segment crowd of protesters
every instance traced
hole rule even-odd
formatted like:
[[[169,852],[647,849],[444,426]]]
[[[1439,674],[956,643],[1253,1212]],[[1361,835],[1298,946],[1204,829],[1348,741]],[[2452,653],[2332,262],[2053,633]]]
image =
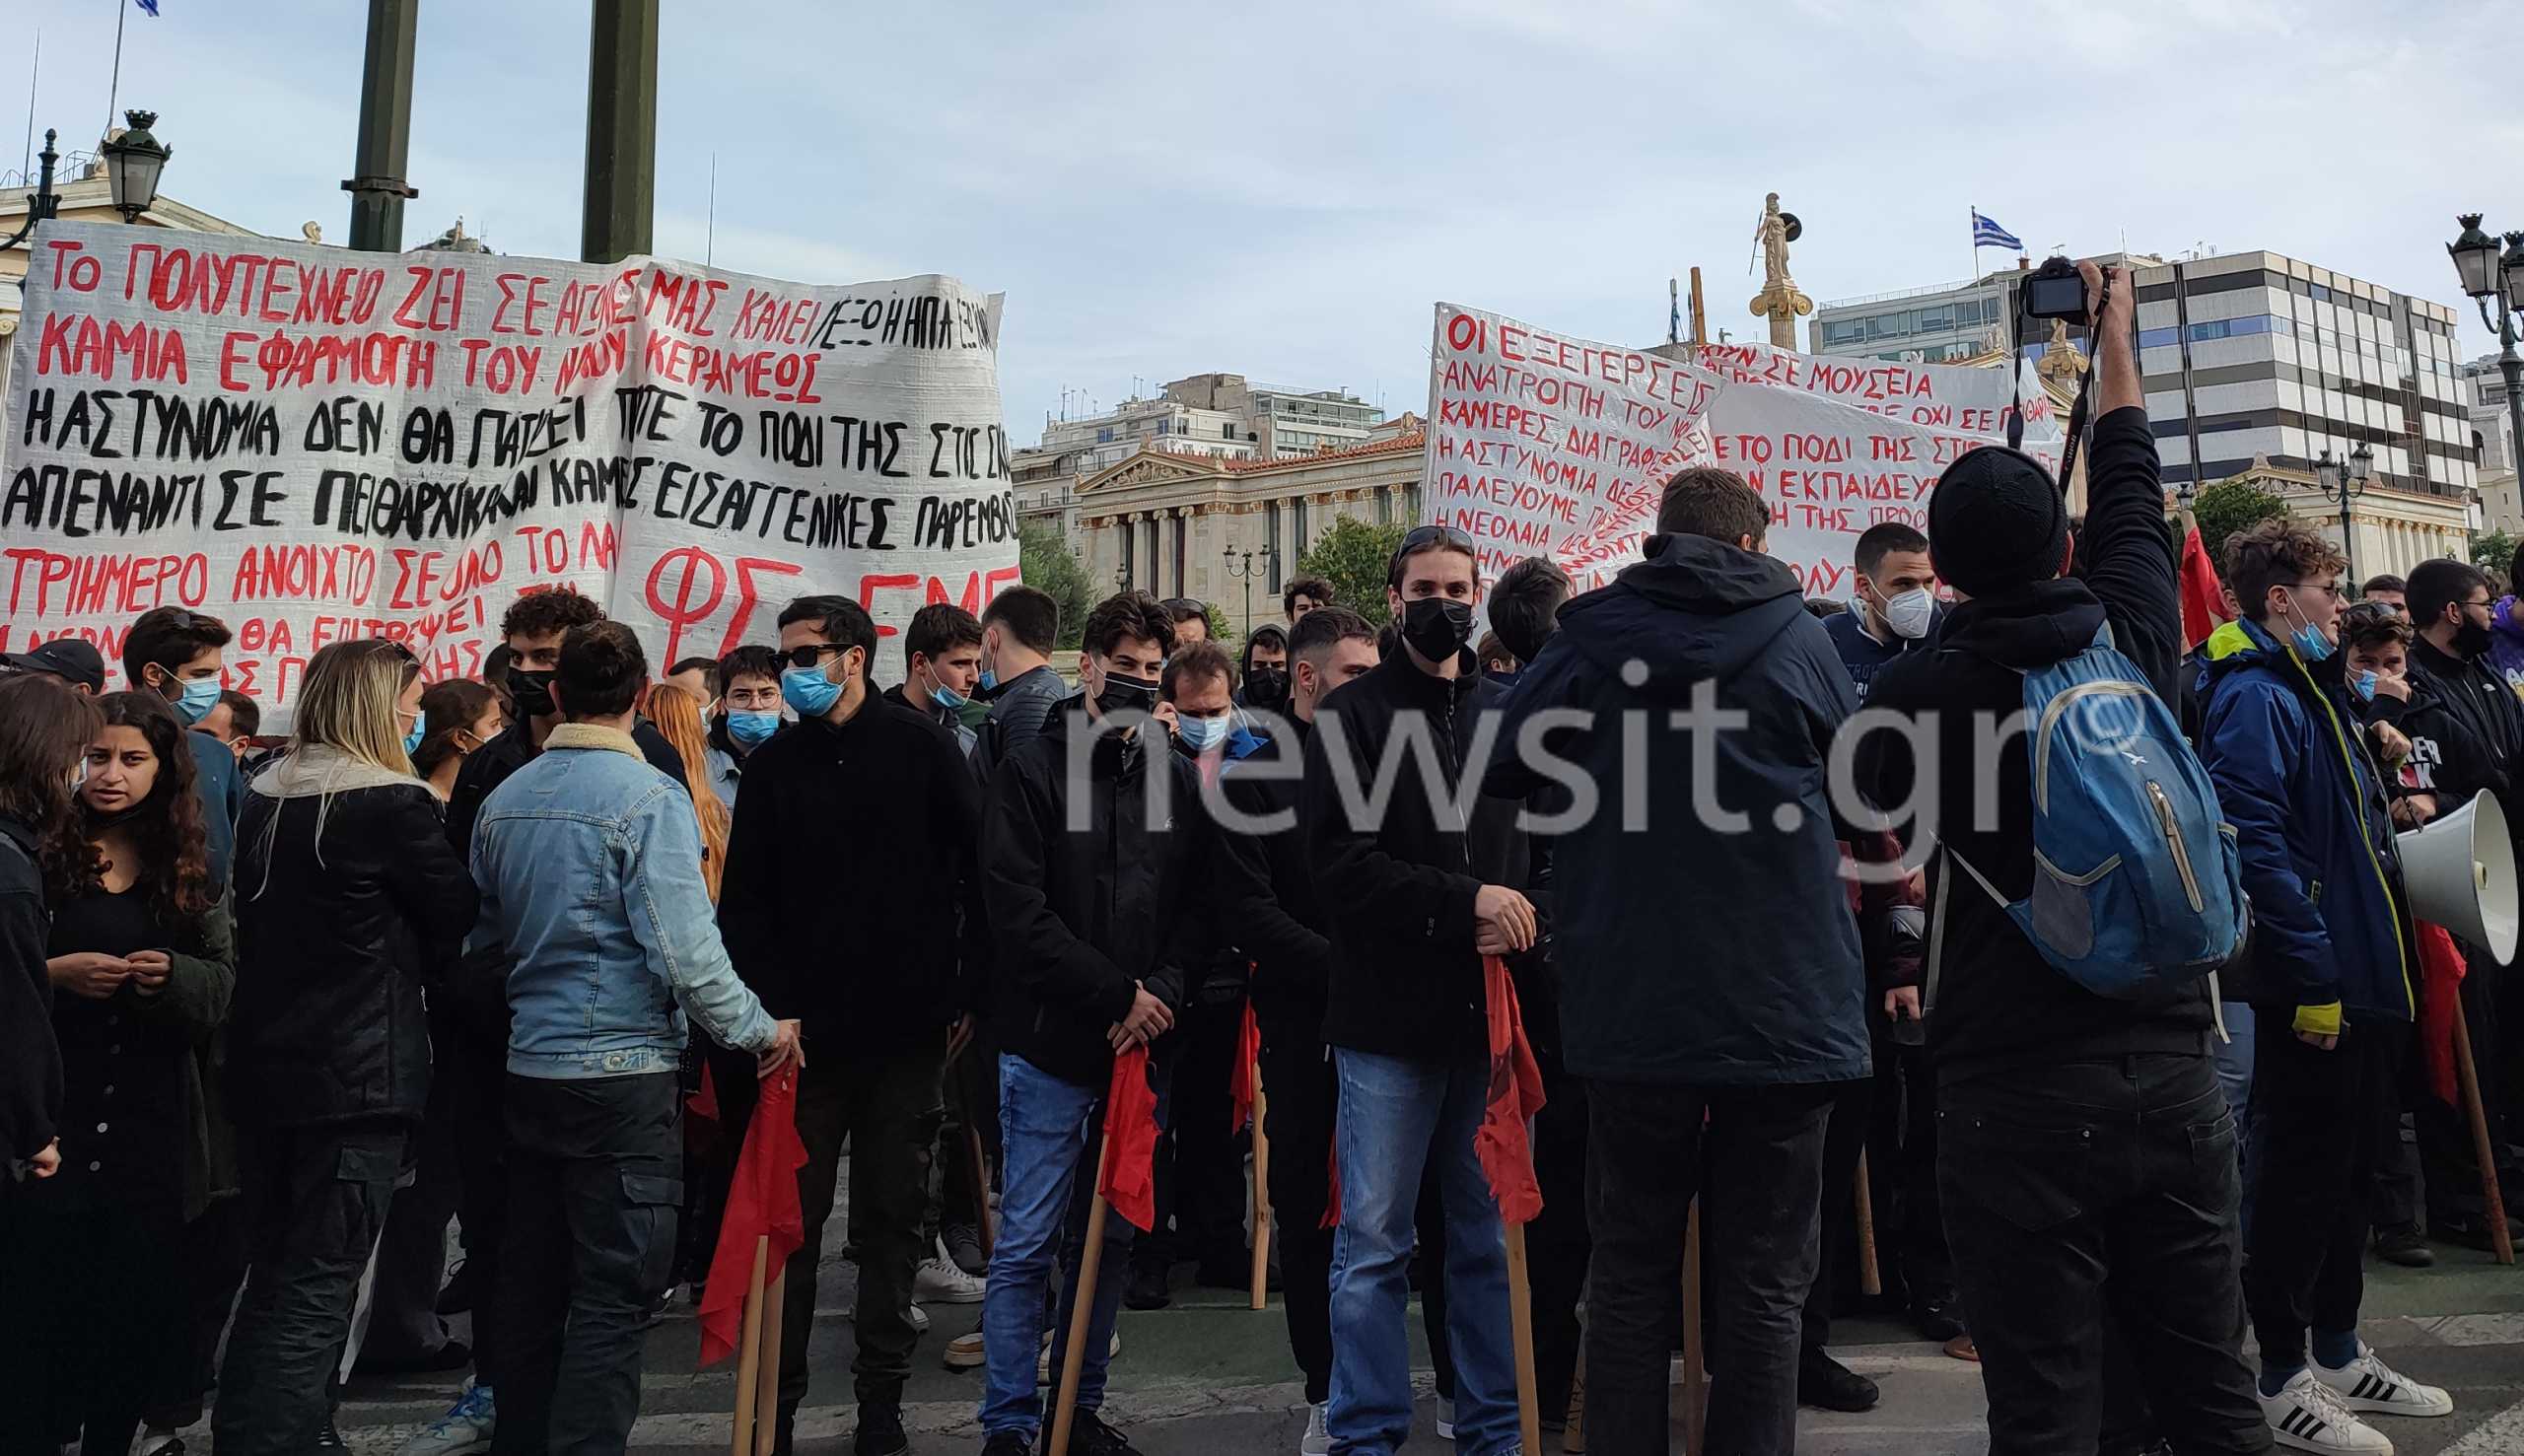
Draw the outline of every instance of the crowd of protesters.
[[[64,638],[8,658],[0,696],[0,1213],[13,1268],[0,1404],[39,1447],[175,1456],[206,1410],[222,1456],[339,1446],[333,1412],[351,1370],[442,1371],[460,1388],[405,1455],[621,1449],[639,1413],[645,1334],[678,1283],[702,1283],[758,1085],[778,1077],[803,1149],[773,1441],[791,1449],[845,1150],[858,1456],[908,1450],[902,1399],[932,1302],[978,1303],[981,1331],[945,1347],[949,1367],[977,1369],[985,1456],[1032,1451],[1048,1425],[1041,1389],[1083,1328],[1072,1450],[1129,1453],[1101,1413],[1120,1313],[1252,1278],[1237,1063],[1259,1064],[1288,1342],[1310,1408],[1303,1456],[1396,1450],[1414,1425],[1407,1299],[1420,1289],[1443,1436],[1474,1456],[1520,1448],[1508,1242],[1481,1133],[1494,1093],[1492,964],[1505,966],[1547,1096],[1530,1136],[1542,1211],[1524,1229],[1536,1402],[1550,1430],[1582,1402],[1592,1451],[1667,1450],[1689,1224],[1700,1223],[1711,1451],[1792,1451],[1799,1405],[1865,1411],[1880,1392],[1826,1352],[1834,1316],[1856,1307],[1861,1206],[1891,1308],[1984,1374],[1994,1452],[2390,1451],[2381,1419],[2446,1415],[2447,1394],[2392,1371],[2358,1336],[2363,1260],[2490,1239],[2468,1128],[2413,1072],[2427,992],[2394,836],[2514,782],[2524,709],[2489,654],[2502,606],[2481,571],[2440,560],[2347,596],[2338,550],[2292,520],[2240,531],[2225,553],[2234,622],[2188,642],[2129,324],[2129,278],[2088,273],[2100,343],[2083,520],[2030,456],[1989,447],[1946,469],[1920,529],[1886,522],[1858,540],[1854,607],[1822,618],[1766,544],[1770,508],[1730,472],[1692,467],[1666,482],[1642,559],[1586,594],[1541,557],[1484,578],[1474,543],[1439,525],[1401,538],[1376,625],[1320,579],[1298,577],[1230,657],[1203,603],[1122,591],[1087,612],[1070,658],[1053,598],[1029,588],[921,610],[892,642],[852,598],[805,595],[777,613],[776,639],[657,668],[630,628],[567,591],[519,598],[484,678],[433,680],[396,640],[337,642],[309,661],[282,740],[221,676],[228,627],[198,611],[153,609],[122,637],[119,692],[94,646]],[[2047,962],[2032,750],[1980,728],[2020,708],[2025,682],[2102,643],[2194,730],[2256,922],[2225,973],[2115,999]],[[1106,1219],[1094,1287],[1079,1280],[1115,1057],[1150,1052],[1156,1229]],[[2468,945],[2460,995],[2504,1178],[2524,1124],[2514,978]]]

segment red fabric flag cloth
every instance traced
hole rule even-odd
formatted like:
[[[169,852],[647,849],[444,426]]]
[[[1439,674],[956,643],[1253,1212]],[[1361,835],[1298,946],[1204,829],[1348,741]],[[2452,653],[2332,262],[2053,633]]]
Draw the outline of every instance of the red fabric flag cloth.
[[[706,1367],[734,1352],[741,1329],[743,1303],[749,1292],[755,1239],[769,1235],[766,1281],[782,1278],[787,1260],[804,1242],[798,1172],[807,1158],[795,1125],[796,1069],[759,1083],[759,1095],[737,1158],[700,1312],[701,1340],[699,1363]]]
[[[2461,985],[2467,970],[2466,960],[2454,937],[2441,926],[2419,922],[2418,930],[2421,976],[2419,1037],[2430,1091],[2449,1107],[2462,1107],[2455,1064],[2455,1025]]]
[[[714,1137],[721,1121],[721,1114],[716,1094],[711,1068],[705,1063],[697,1089],[686,1098],[685,1109],[687,1118],[695,1123],[707,1124]]]
[[[1230,1080],[1231,1116],[1230,1135],[1240,1131],[1252,1121],[1256,1101],[1255,1075],[1260,1042],[1258,1023],[1249,998],[1243,1007],[1237,1040],[1237,1048]]]
[[[2233,614],[2227,607],[2223,589],[2196,524],[2185,535],[2179,566],[2179,589],[2185,652],[2193,651]]]
[[[1531,1221],[1542,1210],[1543,1200],[1534,1171],[1527,1123],[1545,1102],[1542,1078],[1525,1034],[1512,982],[1502,959],[1494,956],[1485,959],[1485,987],[1488,1015],[1490,1070],[1487,1106],[1476,1139],[1476,1152],[1505,1220],[1519,1224]]]
[[[1145,1046],[1137,1046],[1115,1058],[1105,1105],[1105,1160],[1098,1172],[1097,1193],[1134,1227],[1149,1232],[1156,1221],[1152,1161],[1159,1134],[1156,1116],[1157,1099],[1147,1075],[1148,1054]]]
[[[1327,1230],[1337,1228],[1342,1220],[1342,1199],[1337,1131],[1327,1155],[1327,1196],[1325,1212],[1319,1222],[1319,1228]]]

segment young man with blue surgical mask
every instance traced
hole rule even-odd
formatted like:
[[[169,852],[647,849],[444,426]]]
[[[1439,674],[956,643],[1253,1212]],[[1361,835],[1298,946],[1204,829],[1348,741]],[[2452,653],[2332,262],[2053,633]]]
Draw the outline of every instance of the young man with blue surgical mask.
[[[2259,1344],[2261,1404],[2279,1444],[2313,1451],[2389,1451],[2393,1446],[2364,1417],[2442,1417],[2454,1409],[2446,1392],[2403,1378],[2357,1337],[2369,1220],[2369,1188],[2380,1141],[2370,1130],[2379,1109],[2391,1109],[2417,1006],[2418,958],[2405,934],[2405,896],[2384,781],[2357,730],[2359,723],[2340,657],[2343,553],[2294,517],[2260,522],[2225,543],[2225,575],[2245,615],[2208,638],[2200,753],[2235,833],[2254,913],[2254,956],[2229,993],[2254,1003],[2250,1217],[2243,1233],[2245,1301]]]
[[[755,750],[745,766],[755,797],[733,823],[718,917],[738,975],[778,1016],[802,1018],[806,1036],[826,1050],[800,1075],[794,1119],[807,1158],[798,1174],[806,1237],[790,1261],[775,1450],[789,1450],[797,1410],[806,1394],[817,1275],[845,1139],[851,1150],[849,1230],[858,1250],[856,1337],[857,1456],[890,1456],[907,1448],[900,1404],[917,1331],[913,1296],[916,1271],[931,1250],[923,1236],[932,1146],[941,1116],[941,1078],[952,1025],[972,1002],[961,981],[966,960],[956,927],[981,925],[974,878],[980,789],[952,733],[931,716],[883,699],[868,681],[879,636],[867,611],[848,596],[814,595],[794,599],[779,615],[782,695],[798,720]],[[741,1067],[720,1067],[714,1075],[731,1138],[739,1138],[751,1099]]]
[[[974,756],[978,736],[961,719],[979,685],[985,629],[972,614],[951,603],[938,602],[917,611],[903,633],[905,671],[904,680],[882,693],[885,700],[932,717],[952,733],[969,760]]]
[[[1930,641],[1942,611],[1934,595],[1936,580],[1926,535],[1908,524],[1886,520],[1868,528],[1858,536],[1855,552],[1855,610],[1826,619],[1825,627],[1862,701],[1876,671],[1919,644]]]
[[[231,640],[230,630],[215,617],[178,607],[158,607],[139,616],[124,639],[121,660],[132,688],[155,692],[168,701],[185,728],[198,724],[220,701],[225,647]],[[196,764],[195,789],[202,807],[207,852],[213,879],[224,884],[233,845],[234,825],[243,805],[243,779],[232,751],[208,734],[185,734]]]
[[[743,767],[750,754],[784,726],[780,682],[783,664],[775,650],[757,644],[738,647],[720,659],[718,668],[722,689],[720,714],[713,721],[706,745],[706,764],[710,786],[733,814],[736,806]]]

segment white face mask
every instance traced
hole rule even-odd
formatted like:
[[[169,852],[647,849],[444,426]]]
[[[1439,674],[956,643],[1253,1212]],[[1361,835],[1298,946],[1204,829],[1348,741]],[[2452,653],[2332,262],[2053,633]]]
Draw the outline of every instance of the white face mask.
[[[1901,638],[1917,640],[1925,636],[1932,623],[1936,604],[1932,594],[1927,588],[1915,588],[1884,600],[1881,615],[1888,628]]]

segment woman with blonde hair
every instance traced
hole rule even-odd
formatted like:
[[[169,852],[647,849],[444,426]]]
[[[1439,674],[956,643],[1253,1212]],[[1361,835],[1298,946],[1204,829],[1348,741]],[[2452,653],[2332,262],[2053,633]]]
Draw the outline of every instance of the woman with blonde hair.
[[[316,1445],[331,1430],[327,1378],[349,1333],[357,1287],[424,1107],[431,1057],[420,990],[451,967],[478,909],[474,886],[447,840],[438,798],[412,771],[422,689],[419,663],[401,643],[370,638],[336,644],[316,654],[299,692],[288,754],[253,782],[239,828],[234,878],[239,964],[229,1031],[229,1104],[237,1130],[250,1269],[222,1368],[212,1434],[222,1452],[296,1452]]]
[[[706,728],[702,717],[702,703],[687,691],[663,681],[651,687],[644,714],[682,759],[686,789],[696,811],[703,849],[703,872],[710,900],[718,901],[732,819],[727,807],[712,789],[709,777]]]

